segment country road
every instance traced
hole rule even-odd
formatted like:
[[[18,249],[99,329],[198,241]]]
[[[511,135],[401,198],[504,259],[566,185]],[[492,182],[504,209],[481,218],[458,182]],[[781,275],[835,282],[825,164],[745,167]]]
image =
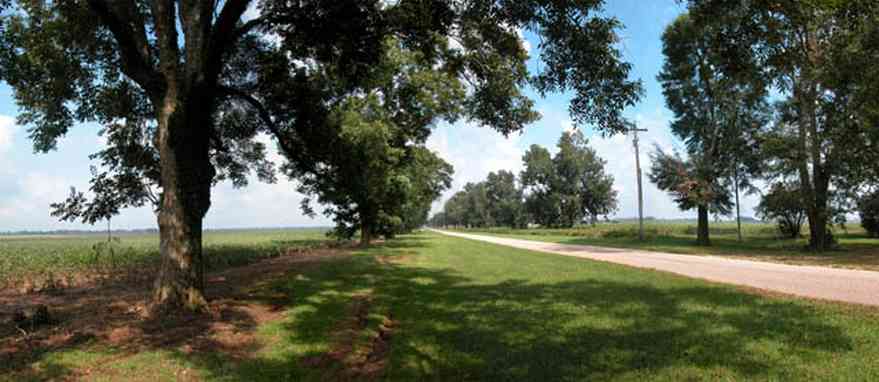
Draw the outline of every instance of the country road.
[[[875,306],[879,306],[879,272],[781,264],[734,259],[712,256],[696,256],[590,246],[551,243],[436,230],[430,230],[445,235],[536,251],[609,262],[641,268],[654,269],[690,277],[774,291],[803,297]]]

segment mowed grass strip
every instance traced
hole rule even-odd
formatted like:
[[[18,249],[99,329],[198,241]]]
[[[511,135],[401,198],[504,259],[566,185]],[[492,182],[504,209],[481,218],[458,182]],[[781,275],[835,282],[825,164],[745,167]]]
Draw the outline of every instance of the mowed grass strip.
[[[388,317],[396,321],[385,366],[378,378],[386,380],[671,380],[879,380],[879,312],[870,308],[755,295],[735,288],[668,274],[424,233],[405,237],[316,266],[304,268],[254,290],[254,294],[289,295],[284,318],[255,328],[260,346],[245,357],[232,357],[219,351],[186,354],[177,349],[155,349],[124,358],[97,343],[46,355],[32,366],[61,378],[103,363],[114,353],[113,371],[97,371],[88,378],[154,377],[160,379],[189,378],[207,380],[331,380],[351,377],[342,363],[316,365],[307,361],[333,351],[339,342],[338,329],[350,321],[352,301],[368,295],[370,303],[362,337],[369,338]]]
[[[696,242],[695,224],[645,222],[645,241],[638,241],[638,225],[631,223],[603,223],[592,226],[583,226],[566,229],[550,229],[538,228],[524,229],[498,228],[454,229],[456,231],[547,242],[638,249],[680,254],[724,256],[791,264],[827,266],[879,271],[879,238],[871,238],[858,226],[851,224],[844,230],[836,227],[834,234],[839,244],[837,248],[823,253],[817,253],[806,250],[808,238],[791,239],[780,237],[775,226],[771,224],[743,224],[743,241],[738,241],[735,223],[715,223],[710,226],[712,247],[698,246]]]

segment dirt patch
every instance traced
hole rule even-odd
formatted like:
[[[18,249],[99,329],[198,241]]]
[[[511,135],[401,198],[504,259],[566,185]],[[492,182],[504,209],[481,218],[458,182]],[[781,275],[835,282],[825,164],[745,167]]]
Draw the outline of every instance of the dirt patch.
[[[402,264],[411,262],[415,256],[414,254],[403,254],[399,255],[387,255],[377,256],[376,259],[380,264],[387,265]]]
[[[150,295],[151,283],[117,283],[88,287],[73,288],[54,293],[23,294],[13,290],[0,291],[0,371],[22,372],[45,353],[78,346],[88,342],[111,346],[120,353],[120,359],[142,351],[159,348],[178,349],[185,353],[208,351],[218,351],[233,359],[243,359],[260,347],[254,335],[255,328],[263,323],[282,318],[286,307],[291,303],[289,296],[258,288],[292,271],[318,265],[322,262],[347,256],[350,252],[343,249],[317,249],[308,251],[293,250],[281,256],[245,266],[211,274],[207,278],[206,294],[212,299],[206,313],[181,313],[155,318],[146,317],[146,302]],[[41,305],[48,307],[53,324],[32,328],[20,328],[13,319],[16,312],[25,311]]]
[[[377,335],[373,339],[365,359],[358,367],[361,375],[368,376],[379,376],[384,370],[387,364],[390,347],[390,343],[391,337],[398,324],[389,313],[379,327]]]
[[[373,306],[372,295],[357,295],[352,298],[349,316],[333,333],[334,342],[329,351],[315,356],[304,358],[301,362],[305,367],[325,369],[332,372],[336,380],[372,380],[381,376],[386,368],[390,349],[390,341],[394,330],[398,325],[388,312],[374,333],[369,333],[369,315]]]

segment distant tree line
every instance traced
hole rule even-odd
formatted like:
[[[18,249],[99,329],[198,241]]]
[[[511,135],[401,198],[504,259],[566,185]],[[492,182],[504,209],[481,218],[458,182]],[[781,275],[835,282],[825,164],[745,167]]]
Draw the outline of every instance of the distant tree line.
[[[445,204],[442,211],[434,215],[429,222],[431,226],[440,227],[454,226],[479,228],[494,227],[509,227],[522,228],[534,224],[544,227],[570,227],[584,222],[595,223],[600,217],[609,215],[617,209],[617,193],[613,188],[613,177],[605,172],[606,161],[596,155],[581,132],[564,132],[557,144],[558,152],[553,156],[546,148],[533,144],[523,157],[524,169],[518,178],[511,172],[503,170],[490,173],[485,181],[466,184],[462,190],[454,194]]]

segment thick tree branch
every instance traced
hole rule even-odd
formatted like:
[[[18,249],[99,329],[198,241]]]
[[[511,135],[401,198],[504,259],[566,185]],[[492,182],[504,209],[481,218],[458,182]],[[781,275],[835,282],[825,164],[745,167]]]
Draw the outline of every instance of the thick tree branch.
[[[152,3],[155,25],[155,32],[158,42],[160,71],[165,77],[168,89],[176,89],[179,83],[178,80],[179,53],[178,42],[178,33],[176,23],[175,1],[171,0],[157,0]]]
[[[261,102],[252,96],[240,90],[221,85],[217,88],[221,93],[230,97],[236,98],[247,103],[256,110],[260,118],[276,138],[282,150],[288,157],[292,157],[297,151],[294,146],[280,130],[272,119],[270,114],[267,109],[263,106]]]
[[[228,0],[221,11],[214,25],[210,43],[204,68],[205,80],[209,83],[215,83],[217,80],[222,69],[223,57],[235,43],[240,36],[237,26],[242,16],[249,6],[252,0]]]
[[[101,21],[112,33],[119,47],[122,60],[123,72],[130,78],[144,89],[147,93],[152,95],[161,90],[162,85],[148,55],[149,51],[145,36],[135,32],[129,25],[133,24],[138,25],[137,30],[143,29],[142,20],[132,19],[133,13],[126,12],[125,18],[113,11],[107,2],[103,0],[88,0],[89,8],[98,15]]]
[[[128,0],[119,4],[121,10],[127,19],[131,20],[134,34],[133,35],[139,51],[141,55],[148,64],[152,65],[152,54],[150,50],[146,29],[145,19],[143,15],[134,0]]]
[[[181,25],[184,34],[185,48],[185,68],[187,84],[190,88],[204,80],[204,71],[207,60],[211,42],[212,13],[215,7],[215,0],[192,2],[181,2],[178,10],[180,15]]]

